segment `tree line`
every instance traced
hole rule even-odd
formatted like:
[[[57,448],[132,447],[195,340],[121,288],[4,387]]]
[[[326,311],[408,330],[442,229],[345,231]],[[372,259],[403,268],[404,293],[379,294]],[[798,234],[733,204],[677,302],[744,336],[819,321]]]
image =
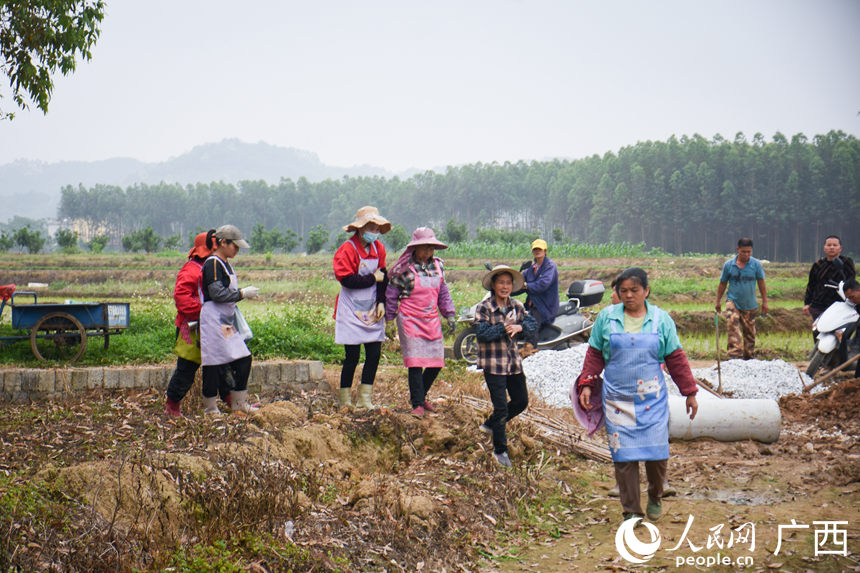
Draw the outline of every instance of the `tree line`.
[[[840,234],[848,252],[860,241],[860,140],[837,130],[809,139],[801,133],[788,138],[777,132],[769,142],[758,132],[750,140],[740,132],[731,141],[716,134],[711,140],[698,135],[635,143],[614,153],[574,160],[480,163],[447,168],[444,173],[429,171],[408,178],[350,177],[313,183],[304,178],[271,184],[264,182],[135,185],[125,188],[104,185],[63,187],[58,217],[85,223],[86,228],[118,238],[148,227],[165,237],[229,223],[237,225],[248,236],[255,230],[274,231],[296,249],[314,231],[336,242],[342,238],[340,227],[350,222],[360,205],[375,204],[383,215],[408,231],[422,225],[458,231],[458,238],[488,237],[501,230],[502,239],[524,233],[553,241],[639,243],[671,253],[731,253],[739,236],[753,238],[756,257],[799,262],[818,258],[825,235]]]

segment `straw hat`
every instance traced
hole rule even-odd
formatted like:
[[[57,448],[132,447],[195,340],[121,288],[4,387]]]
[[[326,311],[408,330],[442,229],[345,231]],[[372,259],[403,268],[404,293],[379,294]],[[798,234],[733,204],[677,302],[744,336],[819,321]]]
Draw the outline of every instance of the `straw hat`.
[[[524,279],[522,274],[518,271],[506,265],[497,265],[483,277],[482,282],[483,287],[487,290],[492,290],[493,280],[496,275],[503,273],[509,273],[513,278],[513,292],[523,289]]]
[[[352,232],[359,230],[367,224],[371,222],[375,223],[379,226],[381,235],[387,233],[391,228],[391,223],[386,219],[380,215],[378,209],[372,206],[365,206],[358,209],[353,222],[343,227],[343,231]]]
[[[423,245],[432,246],[437,249],[445,249],[449,247],[437,239],[433,230],[428,227],[419,227],[413,232],[411,241],[407,244],[406,248],[408,248]]]

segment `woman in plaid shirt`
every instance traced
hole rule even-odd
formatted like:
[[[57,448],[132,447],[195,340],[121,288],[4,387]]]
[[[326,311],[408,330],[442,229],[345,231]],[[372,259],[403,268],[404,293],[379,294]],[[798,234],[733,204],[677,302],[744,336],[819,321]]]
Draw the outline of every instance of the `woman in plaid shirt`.
[[[526,380],[522,367],[522,360],[517,348],[517,339],[528,339],[535,329],[536,321],[526,313],[523,304],[510,296],[511,292],[522,289],[523,277],[521,273],[505,265],[498,265],[483,277],[482,285],[494,294],[479,305],[476,310],[476,337],[478,341],[478,357],[477,366],[482,369],[494,409],[492,414],[479,428],[484,432],[493,436],[494,458],[504,467],[512,466],[507,450],[506,423],[526,409],[528,402]]]

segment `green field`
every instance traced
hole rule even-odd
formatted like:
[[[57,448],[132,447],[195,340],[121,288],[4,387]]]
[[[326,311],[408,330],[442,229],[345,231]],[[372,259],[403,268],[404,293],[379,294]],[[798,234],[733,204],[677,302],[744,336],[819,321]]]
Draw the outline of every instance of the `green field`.
[[[91,338],[79,365],[164,363],[173,362],[174,314],[172,292],[175,276],[185,259],[178,253],[110,255],[6,254],[0,267],[0,284],[15,282],[20,290],[27,290],[27,283],[43,283],[49,286],[37,289],[40,302],[85,301],[121,301],[131,303],[131,326],[123,335],[111,337],[109,349],[104,349],[101,338]],[[331,272],[331,255],[241,255],[234,261],[240,284],[260,286],[261,298],[240,303],[256,336],[249,344],[256,358],[308,358],[333,363],[341,358],[343,349],[333,343],[332,307],[339,287]],[[632,258],[619,251],[602,258],[557,258],[562,299],[571,280],[590,278],[602,280],[608,289],[612,277],[628,266],[643,266],[651,276],[651,301],[685,319],[678,323],[682,342],[691,358],[716,358],[713,330],[714,298],[723,256],[678,256],[654,254]],[[760,321],[759,349],[763,357],[803,361],[809,349],[808,325],[800,313],[808,264],[779,263],[766,265],[771,315]],[[485,294],[480,284],[484,261],[496,252],[485,249],[474,256],[446,257],[446,275],[457,310],[476,303]],[[13,341],[0,347],[0,365],[40,365],[30,352],[29,341]],[[22,336],[28,333],[11,329],[11,314],[8,306],[0,321],[0,336]],[[523,257],[514,260],[493,258],[492,263],[504,262],[518,268]],[[396,352],[385,352],[387,360],[400,361]],[[609,303],[608,291],[601,304],[590,310],[596,311]],[[454,249],[440,255],[456,254]]]

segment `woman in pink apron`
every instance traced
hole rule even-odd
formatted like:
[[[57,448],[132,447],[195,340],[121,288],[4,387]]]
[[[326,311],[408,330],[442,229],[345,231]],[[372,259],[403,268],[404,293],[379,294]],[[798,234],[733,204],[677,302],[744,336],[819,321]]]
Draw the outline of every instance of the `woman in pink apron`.
[[[385,338],[384,303],[385,289],[388,283],[385,246],[377,239],[391,229],[391,223],[381,216],[375,207],[367,206],[358,209],[354,221],[342,229],[355,233],[337,249],[333,262],[335,277],[343,285],[336,301],[335,317],[335,342],[345,346],[345,357],[340,378],[339,400],[342,405],[353,406],[350,394],[355,371],[359,361],[361,344],[365,346],[365,362],[363,366],[356,407],[374,409],[371,399],[374,379],[381,355],[381,345]]]
[[[259,288],[251,286],[239,290],[236,274],[227,260],[236,256],[240,248],[249,248],[249,244],[243,240],[240,232],[234,225],[223,225],[207,236],[207,245],[214,250],[203,264],[200,287],[202,304],[200,315],[201,358],[202,370],[202,390],[206,414],[218,414],[217,400],[218,388],[222,384],[227,369],[231,370],[235,386],[230,394],[231,409],[249,412],[257,408],[247,402],[247,384],[250,373],[252,359],[244,338],[237,328],[236,303],[245,298],[257,297]]]
[[[429,389],[444,364],[444,351],[440,312],[447,320],[452,333],[455,327],[455,308],[445,281],[441,259],[434,256],[435,249],[444,249],[448,246],[437,240],[432,229],[421,226],[413,232],[412,239],[390,272],[390,282],[386,292],[386,321],[396,320],[404,364],[407,368],[412,415],[419,418],[423,416],[425,411],[434,412],[435,408],[426,398]]]
[[[645,515],[654,522],[662,516],[662,500],[669,454],[667,389],[660,363],[664,364],[686,400],[687,411],[692,420],[697,412],[697,385],[679,340],[674,322],[666,312],[647,302],[649,291],[647,272],[634,266],[622,272],[616,280],[615,287],[621,302],[603,309],[596,319],[592,329],[582,371],[571,392],[578,419],[593,432],[605,425],[623,512],[623,520],[643,518],[640,499],[639,462],[644,460],[648,483],[648,500]]]

